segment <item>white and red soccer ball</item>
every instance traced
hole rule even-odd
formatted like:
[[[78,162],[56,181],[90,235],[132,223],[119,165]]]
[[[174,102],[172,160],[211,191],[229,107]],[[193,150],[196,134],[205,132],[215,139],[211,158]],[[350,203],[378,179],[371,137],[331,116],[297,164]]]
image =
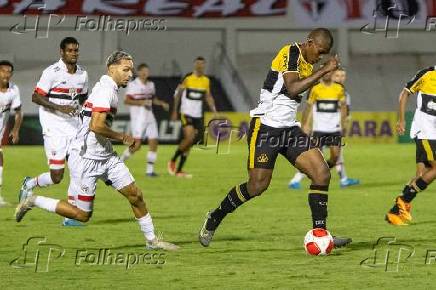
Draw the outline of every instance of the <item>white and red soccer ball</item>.
[[[320,228],[316,228],[309,231],[306,235],[304,239],[304,245],[305,249],[308,254],[317,256],[320,255],[327,255],[331,252],[334,247],[333,237],[331,235],[327,230]]]

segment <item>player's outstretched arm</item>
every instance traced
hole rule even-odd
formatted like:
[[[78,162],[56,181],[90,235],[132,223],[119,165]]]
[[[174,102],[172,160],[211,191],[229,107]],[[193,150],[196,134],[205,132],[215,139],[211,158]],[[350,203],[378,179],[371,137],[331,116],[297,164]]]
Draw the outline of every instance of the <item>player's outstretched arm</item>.
[[[36,92],[34,92],[32,96],[32,102],[54,111],[58,111],[69,115],[73,115],[77,112],[77,108],[73,106],[63,105],[59,105],[49,101],[50,100],[46,97],[41,95]]]
[[[399,101],[398,120],[396,128],[397,128],[397,133],[402,136],[405,132],[405,114],[407,102],[411,94],[407,89],[403,89],[401,93],[400,92]]]
[[[284,73],[283,78],[284,78],[284,82],[288,92],[291,97],[295,97],[302,93],[308,89],[321,79],[325,74],[335,70],[338,68],[339,61],[337,55],[329,59],[321,68],[308,77],[301,79],[299,77],[298,72],[289,71]]]
[[[10,135],[13,144],[17,144],[19,140],[19,131],[22,123],[23,117],[23,115],[21,110],[21,106],[15,109],[14,124],[13,128],[11,131]]]

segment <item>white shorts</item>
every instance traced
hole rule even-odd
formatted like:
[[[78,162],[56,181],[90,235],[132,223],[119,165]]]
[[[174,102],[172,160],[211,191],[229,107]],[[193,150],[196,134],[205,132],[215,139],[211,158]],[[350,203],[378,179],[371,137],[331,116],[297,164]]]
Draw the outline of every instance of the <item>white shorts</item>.
[[[71,143],[75,136],[48,136],[44,135],[44,145],[46,156],[48,160],[49,168],[52,170],[62,169],[65,167],[65,163],[66,157],[69,153]]]
[[[158,139],[158,129],[157,122],[154,116],[151,117],[153,118],[147,118],[147,120],[143,120],[139,121],[134,119],[131,119],[131,130],[133,138],[137,139],[141,139],[141,140],[146,138],[151,139]]]
[[[117,155],[113,155],[109,159],[101,160],[94,160],[81,157],[78,151],[73,150],[70,155],[68,163],[71,176],[71,182],[69,190],[78,192],[77,194],[72,192],[76,197],[76,206],[83,211],[91,212],[93,209],[93,203],[95,196],[96,187],[98,178],[104,181],[110,181],[111,186],[117,190],[119,190],[131,184],[135,181],[128,168],[120,159]]]

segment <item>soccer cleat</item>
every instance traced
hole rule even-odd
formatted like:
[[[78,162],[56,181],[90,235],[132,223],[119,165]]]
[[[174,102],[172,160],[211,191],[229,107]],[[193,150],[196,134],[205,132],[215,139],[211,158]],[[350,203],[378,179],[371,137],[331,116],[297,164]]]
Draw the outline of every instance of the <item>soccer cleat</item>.
[[[291,182],[288,184],[288,188],[291,189],[300,189],[301,187],[301,186],[300,182]]]
[[[149,177],[154,178],[160,176],[154,172],[150,172],[152,173],[146,173],[146,176]]]
[[[401,197],[402,196],[398,196],[395,201],[399,209],[399,215],[402,220],[406,222],[411,222],[412,218],[411,213],[411,204],[404,201]]]
[[[390,224],[402,226],[400,225],[407,225],[407,223],[411,222],[412,218],[411,213],[411,204],[404,201],[401,197],[402,196],[397,196],[395,200],[395,204],[398,209],[398,213],[397,213],[391,209],[385,216],[385,220],[389,222]]]
[[[211,211],[209,211],[206,215],[203,225],[199,232],[199,241],[202,246],[207,247],[208,247],[212,239],[215,232],[216,231],[211,231],[206,229],[206,225],[209,219],[211,219]]]
[[[189,179],[192,178],[192,175],[182,171],[176,173],[176,177],[185,178]]]
[[[345,181],[341,181],[340,183],[340,187],[342,188],[356,185],[360,184],[360,180],[358,179],[347,178]]]
[[[335,249],[336,248],[344,247],[351,243],[352,241],[352,239],[347,237],[341,237],[333,236],[333,241]]]
[[[85,225],[80,222],[76,220],[68,218],[64,218],[63,222],[62,223],[63,226],[68,227],[81,227]]]
[[[34,205],[35,196],[29,195],[21,202],[20,202],[16,208],[15,213],[15,217],[17,222],[20,222],[28,211],[31,210]]]
[[[404,221],[400,216],[399,214],[395,214],[395,213],[388,212],[385,217],[385,220],[389,223],[393,225],[400,226],[407,226],[408,224],[404,222]]]
[[[154,240],[146,242],[146,249],[149,250],[158,250],[175,251],[179,249],[179,248],[177,245],[167,242],[160,240],[157,238],[154,239]]]
[[[23,200],[32,195],[32,193],[31,189],[27,187],[27,182],[32,178],[28,176],[26,176],[23,181],[22,185],[19,192],[18,198],[18,202],[21,203]]]
[[[167,166],[168,173],[171,175],[175,175],[176,173],[176,163],[177,162],[169,160],[171,161],[168,161]]]

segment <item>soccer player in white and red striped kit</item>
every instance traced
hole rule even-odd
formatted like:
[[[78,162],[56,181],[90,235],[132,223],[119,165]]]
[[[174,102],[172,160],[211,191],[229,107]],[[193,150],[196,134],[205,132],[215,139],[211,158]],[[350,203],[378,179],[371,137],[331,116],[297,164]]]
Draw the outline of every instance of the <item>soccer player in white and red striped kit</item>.
[[[51,185],[60,183],[63,178],[64,173],[65,163],[68,158],[70,145],[77,132],[79,125],[79,118],[77,114],[80,105],[86,99],[88,91],[88,75],[84,68],[77,64],[79,53],[79,44],[76,38],[70,37],[65,37],[60,44],[60,51],[61,59],[44,70],[37,84],[31,100],[39,106],[39,117],[43,132],[45,153],[48,160],[49,168],[49,172],[45,172],[35,177],[25,177],[21,191],[30,190],[36,187],[46,187]],[[74,204],[75,200],[74,193],[74,189],[68,188],[68,201]],[[65,219],[63,223],[66,226],[72,226],[81,225],[76,222],[71,220]]]
[[[127,85],[126,94],[124,103],[130,107],[130,125],[132,135],[137,141],[134,148],[126,148],[121,157],[124,162],[133,154],[140,149],[142,140],[147,138],[149,149],[147,156],[146,176],[151,177],[158,177],[154,170],[154,164],[157,158],[158,136],[158,125],[152,109],[153,105],[161,106],[165,111],[169,111],[169,104],[156,97],[155,83],[148,79],[150,72],[148,66],[143,63],[138,66],[136,71],[137,77]]]
[[[179,248],[175,245],[161,240],[156,237],[151,216],[148,211],[142,194],[129,170],[113,150],[111,140],[117,140],[130,147],[134,147],[137,141],[131,136],[111,129],[112,122],[118,108],[118,87],[125,87],[132,76],[133,66],[133,59],[128,53],[121,51],[115,51],[108,58],[106,62],[107,68],[107,74],[102,76],[93,89],[80,114],[80,127],[72,145],[69,160],[69,165],[71,176],[71,182],[78,191],[76,206],[65,201],[36,195],[29,191],[23,191],[20,197],[20,202],[16,209],[16,221],[20,222],[24,216],[31,208],[36,207],[55,213],[65,217],[85,222],[89,220],[93,211],[93,202],[95,195],[97,180],[110,181],[111,186],[128,199],[136,219],[145,238],[147,249],[154,249],[175,250]]]

